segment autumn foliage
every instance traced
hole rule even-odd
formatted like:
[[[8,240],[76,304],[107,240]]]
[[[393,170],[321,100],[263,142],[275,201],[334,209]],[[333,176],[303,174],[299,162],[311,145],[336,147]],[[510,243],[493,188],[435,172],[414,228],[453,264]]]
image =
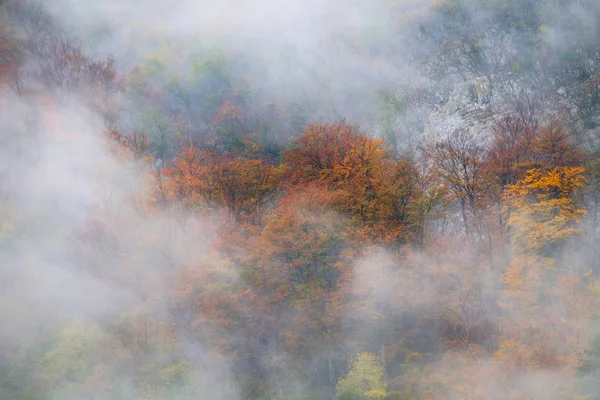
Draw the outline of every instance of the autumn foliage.
[[[52,321],[47,332],[30,321],[21,321],[27,334],[0,345],[0,399],[192,399],[307,400],[542,399],[593,398],[600,362],[600,344],[596,332],[600,309],[600,228],[600,151],[583,127],[595,124],[589,110],[598,106],[600,74],[564,72],[556,65],[557,82],[581,80],[559,107],[545,109],[541,104],[556,94],[516,91],[506,104],[482,104],[487,126],[476,132],[466,125],[412,138],[415,145],[403,150],[395,135],[413,133],[405,120],[413,118],[410,101],[438,109],[440,100],[429,91],[446,90],[441,84],[433,90],[405,90],[399,99],[386,98],[398,113],[384,115],[387,130],[376,124],[365,130],[349,121],[285,115],[293,108],[255,99],[248,80],[232,73],[234,62],[224,55],[195,59],[190,80],[163,79],[171,66],[156,58],[121,75],[112,57],[94,59],[59,29],[41,9],[8,1],[14,22],[0,21],[0,102],[9,109],[12,102],[44,112],[1,134],[18,174],[5,167],[0,177],[16,193],[0,188],[0,249],[8,254],[0,272],[0,309],[32,308],[21,296],[41,280],[93,283],[109,293],[105,311],[85,295],[80,304],[57,293],[66,315],[39,315]],[[452,30],[452,37],[436,41],[438,65],[429,64],[428,73],[476,73],[491,82],[498,78],[491,58],[505,59],[513,52],[483,52],[480,47],[506,40],[518,31],[546,33],[546,25],[524,26],[524,21],[510,14],[515,2],[493,2],[502,16],[492,24],[494,34],[504,26],[507,36],[467,35],[468,14],[462,1],[447,1],[435,7],[454,23],[423,27],[422,34],[438,38],[436,28]],[[77,129],[66,129],[72,103],[98,117],[80,130],[102,127],[92,141],[98,159],[86,160],[87,154],[68,154],[85,166],[102,160],[100,171],[75,170],[77,185],[61,182],[62,164],[46,172],[45,181],[29,178],[46,158],[68,157],[60,152],[66,141],[85,136]],[[43,188],[65,201],[75,211],[68,218],[43,203]],[[21,216],[19,202],[35,211]],[[511,75],[525,67],[512,60]],[[477,83],[474,96],[485,96],[485,89]],[[486,90],[510,90],[501,83]],[[179,53],[168,53],[175,65]]]

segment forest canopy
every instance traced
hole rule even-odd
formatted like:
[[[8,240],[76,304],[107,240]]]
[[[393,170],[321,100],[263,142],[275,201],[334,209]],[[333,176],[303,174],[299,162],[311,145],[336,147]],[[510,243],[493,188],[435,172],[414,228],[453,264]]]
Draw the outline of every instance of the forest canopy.
[[[597,399],[600,388],[600,71],[600,6],[595,0],[407,0],[211,2],[152,0],[143,6],[136,1],[0,0],[0,317],[0,400],[182,400],[186,399],[253,400]]]

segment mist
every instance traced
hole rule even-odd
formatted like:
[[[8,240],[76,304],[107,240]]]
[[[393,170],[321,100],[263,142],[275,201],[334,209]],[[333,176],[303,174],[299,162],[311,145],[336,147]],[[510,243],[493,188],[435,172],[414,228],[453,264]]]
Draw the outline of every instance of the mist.
[[[594,399],[598,390],[599,235],[600,7],[592,1],[339,1],[147,1],[8,0],[0,3],[0,294],[0,399],[147,399],[298,400],[321,399]]]

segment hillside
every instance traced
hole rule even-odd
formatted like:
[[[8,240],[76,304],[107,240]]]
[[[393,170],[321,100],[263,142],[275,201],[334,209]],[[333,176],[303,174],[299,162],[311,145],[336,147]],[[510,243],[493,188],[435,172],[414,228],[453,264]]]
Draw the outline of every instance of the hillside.
[[[259,1],[125,0],[0,0],[0,318],[0,400],[182,400],[186,399],[255,400],[596,399],[599,387],[600,339],[597,330],[600,312],[600,6],[593,0],[447,0]]]

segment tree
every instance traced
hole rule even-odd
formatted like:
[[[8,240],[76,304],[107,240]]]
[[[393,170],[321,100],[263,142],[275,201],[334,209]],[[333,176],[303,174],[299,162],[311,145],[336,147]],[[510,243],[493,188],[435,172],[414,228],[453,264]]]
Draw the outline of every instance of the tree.
[[[63,328],[59,335],[55,344],[39,361],[42,372],[52,391],[60,393],[94,393],[109,392],[114,389],[110,376],[111,372],[107,365],[106,354],[101,351],[102,347],[106,342],[107,336],[97,325],[87,324],[82,321],[77,321]]]
[[[355,126],[340,121],[332,124],[310,125],[305,131],[283,155],[288,177],[293,185],[319,184],[336,193],[336,199],[332,205],[336,210],[349,216],[350,220],[355,223],[355,242],[363,244],[373,242],[389,244],[401,244],[410,240],[419,235],[419,211],[417,202],[420,197],[419,172],[415,165],[408,160],[396,158],[389,148],[385,147],[383,141],[361,134]]]
[[[250,217],[275,194],[279,186],[280,176],[279,169],[260,160],[235,157],[230,154],[219,154],[213,150],[206,150],[202,151],[193,145],[186,145],[178,155],[172,166],[164,170],[164,174],[167,179],[165,183],[157,180],[157,194],[169,201],[174,202],[187,212],[208,207],[224,207],[235,221]]]
[[[533,166],[534,158],[533,144],[538,132],[537,120],[532,120],[522,113],[509,114],[495,123],[492,129],[492,139],[485,159],[484,172],[487,183],[486,188],[486,194],[495,206],[498,223],[498,233],[500,238],[501,252],[505,254],[505,248],[508,243],[507,228],[507,221],[510,215],[511,208],[503,208],[503,197],[508,186],[513,185],[525,176],[527,170]]]
[[[336,399],[341,400],[358,400],[377,399],[382,400],[386,399],[387,393],[387,384],[385,380],[385,372],[380,360],[375,355],[368,353],[360,353],[353,358],[347,375],[339,380],[336,389]]]
[[[216,195],[215,189],[210,182],[202,178],[207,174],[208,167],[207,165],[210,158],[214,157],[214,153],[207,151],[200,151],[196,146],[190,145],[186,145],[178,154],[171,167],[157,172],[157,196],[160,203],[167,202],[176,206],[186,213],[190,213],[194,209],[206,204],[210,204]],[[167,178],[166,183],[160,179],[163,175]]]
[[[483,146],[477,143],[475,138],[463,131],[456,131],[443,139],[427,143],[423,148],[423,155],[426,161],[431,163],[434,170],[434,174],[438,174],[442,183],[448,187],[452,194],[453,200],[458,201],[462,218],[465,235],[470,237],[477,222],[482,199],[483,177],[483,164],[485,153]]]
[[[536,254],[546,254],[554,251],[581,230],[575,226],[587,212],[578,205],[576,196],[577,190],[583,187],[585,179],[584,174],[586,170],[582,167],[557,167],[547,172],[537,169],[529,170],[527,176],[516,184],[508,187],[505,197],[506,204],[512,211],[507,223],[512,229],[511,235],[514,243],[524,251]]]
[[[486,171],[493,180],[493,194],[497,200],[501,197],[506,187],[514,184],[524,176],[526,170],[530,168],[533,161],[533,143],[537,135],[537,126],[526,123],[519,115],[507,115],[499,121],[495,123],[492,129],[492,139],[485,162],[486,164]]]
[[[360,134],[358,128],[343,121],[329,124],[309,125],[305,130],[304,134],[296,139],[292,147],[285,152],[283,156],[293,183],[303,183],[313,181],[323,181],[330,189],[334,189],[359,175],[368,175],[375,166],[375,161],[384,154],[383,141]]]
[[[578,272],[579,266],[561,266],[558,262],[561,249],[580,231],[578,225],[586,211],[577,203],[577,191],[585,184],[584,167],[556,167],[548,170],[531,169],[523,179],[508,187],[506,193],[506,206],[512,208],[508,223],[516,254],[502,276],[502,282],[505,286],[499,305],[512,317],[504,319],[502,329],[503,339],[494,355],[495,359],[500,360],[511,369],[528,369],[534,371],[540,369],[565,370],[571,368],[575,363],[576,354],[581,350],[584,343],[579,334],[585,330],[585,319],[592,309],[590,291]],[[552,310],[566,310],[559,321]]]
[[[562,123],[553,117],[546,125],[541,128],[539,133],[532,142],[533,157],[537,168],[551,169],[558,167],[575,167],[579,165],[583,162],[583,155],[581,150],[574,144],[570,135]]]
[[[278,169],[272,165],[266,164],[259,160],[249,160],[240,158],[229,160],[218,158],[210,167],[205,177],[212,185],[218,204],[226,207],[237,222],[245,216],[249,217],[268,201],[277,191],[280,178]]]

